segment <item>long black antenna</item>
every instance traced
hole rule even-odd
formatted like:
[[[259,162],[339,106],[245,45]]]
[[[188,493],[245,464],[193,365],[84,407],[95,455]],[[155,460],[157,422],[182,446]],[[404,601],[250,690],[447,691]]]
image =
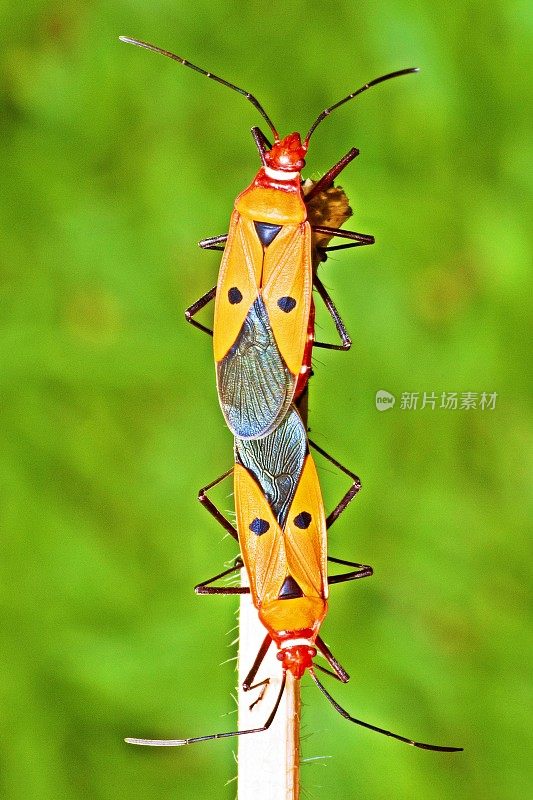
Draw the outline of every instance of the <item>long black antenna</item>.
[[[313,680],[320,690],[329,701],[334,708],[346,719],[356,724],[401,741],[418,748],[435,751],[444,752],[459,752],[464,748],[433,745],[415,741],[392,732],[375,726],[360,720],[353,717],[336,702],[316,676],[313,669],[309,669],[310,673]]]
[[[237,92],[245,97],[250,101],[263,117],[269,126],[274,136],[276,142],[279,141],[279,135],[274,125],[262,106],[256,98],[252,94],[241,88],[197,66],[177,55],[147,42],[124,36],[118,37],[123,42],[132,44],[163,55],[172,59],[183,65],[188,67]]]
[[[317,118],[311,127],[305,139],[305,146],[308,145],[310,137],[318,125],[337,108],[373,86],[390,79],[404,75],[418,72],[420,68],[408,68],[389,73],[377,78],[365,84],[357,90],[333,105],[325,109]]]
[[[198,742],[231,737],[263,732],[269,728],[275,717],[283,695],[286,683],[286,673],[284,670],[280,690],[275,704],[272,711],[264,725],[258,728],[219,733],[203,736],[184,739],[159,740],[132,738],[126,738],[125,742],[131,744],[144,746],[163,747],[174,747],[187,745]]]

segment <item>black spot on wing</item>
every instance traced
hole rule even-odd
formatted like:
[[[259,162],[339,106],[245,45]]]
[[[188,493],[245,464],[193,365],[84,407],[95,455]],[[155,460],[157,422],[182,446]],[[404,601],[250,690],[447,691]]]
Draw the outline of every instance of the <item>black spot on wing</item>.
[[[285,364],[278,349],[263,300],[260,296],[251,307],[234,344],[217,366],[217,380],[220,403],[228,426],[236,437],[247,439],[265,436],[279,424],[288,409],[295,389],[296,379]]]
[[[236,287],[231,287],[228,291],[228,299],[231,305],[238,304],[243,300],[243,296],[240,290]]]
[[[307,511],[303,511],[297,515],[294,519],[294,524],[300,529],[304,530],[308,528],[312,520],[311,514]]]
[[[268,247],[275,238],[283,226],[266,223],[254,221],[254,225],[259,239],[264,247]]]
[[[285,580],[279,592],[278,599],[284,600],[302,598],[304,594],[301,588],[296,581],[291,575],[288,575]]]
[[[265,534],[269,530],[270,526],[269,521],[256,517],[249,525],[249,529],[254,533],[259,536]]]
[[[285,296],[278,299],[277,304],[280,309],[285,313],[289,313],[295,308],[296,304],[296,300],[292,297],[288,296]]]

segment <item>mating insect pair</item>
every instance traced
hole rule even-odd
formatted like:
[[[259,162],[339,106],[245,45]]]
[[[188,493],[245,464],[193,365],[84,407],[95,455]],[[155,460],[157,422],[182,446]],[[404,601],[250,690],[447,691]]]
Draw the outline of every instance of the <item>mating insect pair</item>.
[[[219,399],[224,416],[235,437],[235,464],[234,471],[237,531],[202,492],[201,498],[210,511],[239,542],[255,605],[268,632],[244,686],[249,688],[271,643],[275,641],[284,676],[276,703],[265,724],[259,728],[177,740],[127,739],[130,743],[169,746],[264,731],[271,725],[282,697],[287,670],[299,679],[308,668],[315,683],[337,711],[348,720],[421,748],[448,751],[461,749],[419,743],[356,719],[339,706],[316,676],[314,660],[318,648],[333,669],[332,675],[345,683],[349,679],[318,634],[327,609],[328,584],[371,575],[371,567],[329,557],[330,561],[355,567],[354,571],[328,579],[326,530],[360,489],[358,480],[319,448],[315,448],[352,477],[354,483],[326,521],[314,462],[310,458],[305,427],[292,403],[301,397],[310,373],[312,345],[345,350],[352,344],[332,301],[316,274],[317,264],[326,257],[328,239],[339,235],[351,241],[345,247],[373,244],[373,236],[309,222],[309,210],[322,192],[330,190],[336,177],[359,153],[354,147],[306,193],[301,175],[312,132],[333,110],[374,85],[394,77],[417,71],[412,68],[391,73],[366,84],[317,116],[303,142],[298,132],[281,139],[266,112],[253,95],[169,52],[137,40],[121,37],[125,41],[161,53],[246,96],[267,122],[275,139],[272,146],[259,128],[251,129],[263,164],[253,182],[236,200],[229,233],[200,242],[205,249],[224,249],[218,284],[186,311],[187,320],[213,336]],[[341,345],[314,342],[313,286],[317,289],[331,315],[341,339]],[[200,593],[242,593],[245,589],[213,587],[211,583],[243,565],[239,560],[235,567],[196,587]],[[216,298],[213,332],[193,318],[211,299]]]

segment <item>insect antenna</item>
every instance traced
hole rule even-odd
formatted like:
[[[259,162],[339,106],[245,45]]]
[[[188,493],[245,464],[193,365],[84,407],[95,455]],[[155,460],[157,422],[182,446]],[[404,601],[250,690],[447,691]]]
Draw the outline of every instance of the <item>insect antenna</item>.
[[[336,702],[316,676],[313,670],[309,669],[310,673],[313,680],[320,690],[336,710],[346,719],[356,724],[374,731],[396,739],[418,748],[435,751],[446,752],[456,752],[464,750],[458,747],[441,746],[418,742],[373,725],[353,717]]]
[[[182,739],[159,740],[134,738],[126,738],[125,743],[143,746],[162,747],[175,747],[187,745],[198,742],[244,735],[263,732],[269,728],[275,717],[283,695],[286,683],[286,674],[284,670],[280,690],[276,702],[271,713],[263,726],[257,728],[212,734],[211,735]]]
[[[322,111],[313,124],[308,132],[303,145],[307,147],[312,134],[318,125],[337,108],[373,86],[390,79],[404,75],[418,72],[420,68],[406,68],[379,77],[365,84],[357,90],[331,106]]]
[[[257,99],[252,94],[241,88],[197,66],[177,55],[147,42],[124,36],[118,38],[123,42],[132,44],[163,55],[172,59],[183,65],[188,67],[225,86],[237,92],[250,101],[263,117],[272,131],[276,142],[279,142],[279,136],[274,125],[264,109]]]

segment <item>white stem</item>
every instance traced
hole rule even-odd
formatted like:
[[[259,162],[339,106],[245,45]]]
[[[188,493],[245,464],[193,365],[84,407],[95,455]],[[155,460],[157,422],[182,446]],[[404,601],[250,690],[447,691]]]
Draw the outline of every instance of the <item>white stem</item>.
[[[300,682],[287,673],[286,689],[275,718],[269,729],[263,732],[239,737],[238,750],[238,800],[299,800],[299,737],[300,715]],[[276,659],[276,646],[272,644],[255,679],[254,683],[270,678],[263,697],[250,711],[250,705],[258,698],[264,686],[244,693],[241,686],[255,659],[266,634],[249,595],[242,595],[240,605],[238,719],[240,730],[262,726],[267,719],[276,700],[281,685],[282,673],[280,662]],[[241,585],[248,585],[244,568],[241,572]]]

